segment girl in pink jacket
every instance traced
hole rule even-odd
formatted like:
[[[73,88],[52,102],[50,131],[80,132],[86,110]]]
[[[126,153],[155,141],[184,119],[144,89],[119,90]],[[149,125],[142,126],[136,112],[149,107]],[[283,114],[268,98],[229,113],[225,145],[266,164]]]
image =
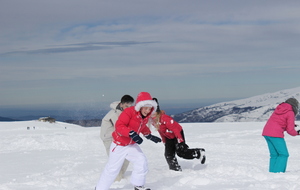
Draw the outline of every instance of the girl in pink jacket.
[[[294,136],[299,135],[300,130],[296,131],[295,128],[295,118],[298,112],[299,102],[294,98],[290,98],[282,103],[278,105],[264,127],[262,134],[266,140],[269,149],[270,155],[269,172],[277,173],[280,172],[286,172],[287,162],[289,155],[287,147],[284,138],[284,131],[286,131],[289,135]]]

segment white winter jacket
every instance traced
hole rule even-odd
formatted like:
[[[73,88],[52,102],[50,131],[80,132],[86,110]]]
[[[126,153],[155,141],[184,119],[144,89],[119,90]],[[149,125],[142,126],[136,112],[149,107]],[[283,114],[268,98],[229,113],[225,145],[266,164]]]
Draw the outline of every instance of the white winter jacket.
[[[112,132],[113,132],[115,128],[115,124],[118,118],[122,111],[120,109],[116,109],[120,102],[118,101],[117,101],[110,104],[110,106],[111,110],[106,114],[102,120],[101,127],[100,136],[103,141],[108,141],[108,140],[112,141]]]

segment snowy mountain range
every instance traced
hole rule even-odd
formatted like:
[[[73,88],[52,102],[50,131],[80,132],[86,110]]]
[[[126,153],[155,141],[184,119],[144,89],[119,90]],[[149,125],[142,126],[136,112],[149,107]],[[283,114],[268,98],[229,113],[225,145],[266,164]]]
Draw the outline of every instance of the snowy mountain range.
[[[199,108],[186,112],[180,114],[176,114],[174,117],[175,120],[182,123],[193,122],[245,122],[262,121],[266,121],[270,116],[273,112],[277,105],[283,102],[287,99],[293,97],[300,101],[300,87],[296,87],[298,88],[289,89],[276,92],[272,93],[269,93],[248,98],[232,101],[219,103],[204,107]],[[300,116],[298,115],[297,119],[300,119]]]

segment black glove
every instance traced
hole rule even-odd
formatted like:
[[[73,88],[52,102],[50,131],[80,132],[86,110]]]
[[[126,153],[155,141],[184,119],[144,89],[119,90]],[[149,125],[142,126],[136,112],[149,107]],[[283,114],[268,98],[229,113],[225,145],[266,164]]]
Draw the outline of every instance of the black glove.
[[[296,131],[297,131],[298,135],[300,135],[300,132],[299,127],[296,123],[294,126]]]
[[[182,142],[177,144],[176,143],[176,148],[182,151],[186,150],[190,147],[184,142]]]
[[[158,137],[151,134],[147,134],[149,135],[145,135],[146,138],[153,141],[153,142],[157,143],[162,141],[161,138]]]
[[[130,138],[135,142],[138,144],[140,144],[144,141],[143,140],[135,131],[131,130],[129,133]]]

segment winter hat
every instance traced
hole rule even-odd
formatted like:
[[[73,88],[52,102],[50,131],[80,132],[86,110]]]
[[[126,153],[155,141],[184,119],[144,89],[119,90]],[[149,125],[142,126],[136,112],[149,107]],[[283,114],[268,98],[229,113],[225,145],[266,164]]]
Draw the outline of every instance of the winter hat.
[[[152,113],[154,113],[156,111],[157,107],[157,103],[153,100],[152,99],[151,95],[147,92],[140,92],[137,97],[136,101],[135,110],[137,111],[141,111],[139,110],[143,107],[153,107],[153,109]]]
[[[285,103],[287,103],[291,105],[293,109],[293,111],[295,114],[296,116],[298,113],[299,105],[299,101],[298,103],[297,99],[293,98],[290,98],[286,100]]]
[[[157,107],[156,112],[160,112],[160,108],[157,98],[153,98],[153,100],[157,103]]]

